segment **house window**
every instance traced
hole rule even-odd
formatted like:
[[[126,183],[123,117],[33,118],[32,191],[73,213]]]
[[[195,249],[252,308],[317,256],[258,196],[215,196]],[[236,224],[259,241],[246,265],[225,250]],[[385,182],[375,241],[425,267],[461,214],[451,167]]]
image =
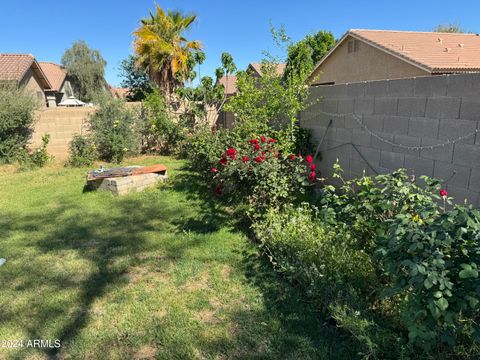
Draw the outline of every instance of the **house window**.
[[[348,41],[348,53],[352,53],[360,51],[359,50],[360,44],[359,40],[352,40]]]

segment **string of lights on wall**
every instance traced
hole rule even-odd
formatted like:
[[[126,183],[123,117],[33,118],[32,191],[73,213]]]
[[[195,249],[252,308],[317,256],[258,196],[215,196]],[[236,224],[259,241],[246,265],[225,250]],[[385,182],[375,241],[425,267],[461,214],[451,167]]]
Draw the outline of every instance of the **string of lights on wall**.
[[[361,117],[357,114],[351,113],[345,113],[341,114],[318,111],[316,116],[311,117],[306,119],[301,119],[302,122],[318,118],[318,113],[325,115],[329,117],[335,117],[340,118],[346,116],[351,116],[360,126],[363,129],[369,134],[378,140],[384,143],[397,147],[404,149],[413,151],[418,150],[430,150],[447,146],[452,145],[456,143],[467,139],[476,135],[480,130],[479,128],[465,135],[458,137],[454,139],[449,139],[442,143],[425,146],[412,146],[396,143],[377,134],[373,131],[363,122]]]

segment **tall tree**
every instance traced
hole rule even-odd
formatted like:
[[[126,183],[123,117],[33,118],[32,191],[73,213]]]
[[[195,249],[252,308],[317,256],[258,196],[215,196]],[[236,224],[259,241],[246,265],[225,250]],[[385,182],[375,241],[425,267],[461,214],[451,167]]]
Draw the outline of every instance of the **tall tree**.
[[[67,49],[62,57],[61,62],[65,66],[75,94],[80,100],[88,102],[92,101],[99,92],[104,92],[106,88],[106,82],[104,78],[106,62],[99,51],[90,48],[85,41],[81,40],[73,43],[71,48]]]
[[[138,57],[137,64],[149,74],[151,80],[158,84],[163,93],[170,96],[181,83],[189,77],[189,60],[193,51],[199,51],[202,47],[200,41],[189,41],[183,35],[190,27],[196,19],[196,15],[186,16],[177,11],[169,11],[166,14],[157,3],[155,13],[150,12],[150,16],[142,20],[139,28],[133,33],[135,37],[134,44],[135,53]]]
[[[134,101],[139,101],[144,99],[146,95],[152,92],[152,84],[147,74],[141,69],[135,65],[137,60],[135,55],[130,55],[120,63],[120,73],[123,78],[121,86],[129,89],[128,99]]]
[[[320,31],[314,34],[308,35],[297,43],[288,45],[288,53],[284,77],[286,80],[290,80],[294,77],[306,78],[311,72],[315,64],[334,46],[335,42],[333,34],[328,31]]]
[[[205,60],[206,58],[205,53],[202,51],[196,51],[193,56],[195,61],[198,65],[198,75],[201,80],[201,66]]]

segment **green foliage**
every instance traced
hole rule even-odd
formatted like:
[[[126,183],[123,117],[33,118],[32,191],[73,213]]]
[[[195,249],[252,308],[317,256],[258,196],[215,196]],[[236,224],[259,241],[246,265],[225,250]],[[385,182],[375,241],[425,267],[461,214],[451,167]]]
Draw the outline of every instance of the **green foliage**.
[[[67,163],[68,166],[77,167],[91,166],[98,157],[95,144],[91,136],[81,135],[74,135],[69,145],[70,157]]]
[[[345,229],[340,230],[323,222],[323,216],[315,206],[304,203],[296,207],[289,204],[282,209],[276,208],[271,208],[267,211],[263,221],[255,223],[253,227],[255,234],[264,250],[271,256],[275,267],[295,282],[305,286],[308,294],[322,300],[322,304],[326,305],[333,301],[349,296],[348,292],[353,283],[358,291],[366,294],[372,291],[373,286],[377,283],[373,262],[369,255],[359,249],[356,239]]]
[[[264,137],[263,135],[257,138],[245,141],[237,148],[231,147],[227,149],[224,148],[220,154],[217,153],[217,164],[211,170],[216,193],[229,204],[247,204],[249,215],[255,218],[262,216],[267,208],[278,207],[284,204],[293,202],[306,193],[316,179],[316,167],[311,162],[311,156],[306,160],[294,155],[280,154],[276,139]]]
[[[105,92],[106,86],[106,82],[104,78],[106,62],[103,58],[98,50],[94,50],[89,47],[85,41],[81,40],[73,43],[72,47],[66,50],[61,60],[66,69],[74,91],[75,96],[81,100],[87,102],[91,102],[96,99],[97,94]]]
[[[316,33],[308,35],[297,43],[289,45],[284,78],[287,82],[294,78],[299,78],[304,80],[309,76],[315,65],[335,44],[335,40],[333,34],[328,31],[320,31]]]
[[[140,153],[141,143],[141,120],[134,110],[126,108],[125,103],[120,100],[111,98],[103,100],[98,110],[90,117],[89,121],[92,133],[92,137],[101,160],[120,163],[126,155],[132,155]]]
[[[209,127],[205,126],[204,127],[200,127],[194,132],[188,135],[184,143],[182,150],[184,156],[190,160],[192,169],[193,169],[208,179],[211,179],[211,168],[217,166],[219,160],[219,156],[229,147],[236,147],[244,141],[237,132],[221,129],[213,131]]]
[[[435,32],[454,33],[463,33],[465,32],[460,25],[461,24],[455,23],[451,23],[449,24],[441,24],[437,26],[432,30]]]
[[[130,55],[120,63],[120,74],[123,78],[121,86],[129,89],[129,93],[127,97],[129,101],[140,101],[144,99],[146,95],[152,92],[153,88],[147,73],[138,67],[136,66],[137,58],[135,55]]]
[[[193,70],[195,62],[195,53],[201,51],[202,45],[199,41],[190,41],[185,38],[185,32],[189,29],[196,19],[196,15],[191,15],[187,16],[178,11],[170,11],[165,12],[158,4],[155,4],[155,12],[150,12],[150,16],[141,20],[141,26],[132,34],[135,36],[134,45],[134,49],[137,56],[137,65],[149,74],[150,80],[158,85],[164,95],[172,95],[177,88],[182,85],[184,81],[189,80],[195,77]]]
[[[171,119],[171,114],[163,96],[158,89],[154,89],[152,93],[148,94],[144,102],[144,115],[146,118],[146,125],[144,135],[144,147],[148,151],[155,151],[164,154],[170,154],[178,151],[180,145],[184,137],[184,130],[181,125]]]
[[[436,209],[421,208],[417,216],[405,211],[397,215],[385,237],[382,237],[377,253],[384,275],[389,281],[389,286],[382,294],[396,302],[400,310],[402,323],[408,329],[409,339],[412,343],[428,350],[441,342],[451,345],[460,344],[471,344],[480,341],[479,310],[480,295],[479,290],[480,240],[480,210],[456,205],[451,211],[440,212]]]
[[[46,149],[50,139],[50,134],[46,134],[42,136],[42,145],[36,149],[27,150],[27,148],[23,148],[18,155],[18,160],[21,165],[23,169],[27,169],[38,168],[45,166],[51,158]]]
[[[297,142],[298,122],[297,116],[299,111],[305,109],[308,90],[303,81],[295,80],[285,83],[277,73],[275,62],[263,62],[262,67],[262,76],[258,78],[250,76],[245,72],[237,72],[237,93],[224,106],[225,111],[230,111],[235,114],[236,120],[235,127],[245,134],[268,134],[273,130],[284,130],[288,135],[282,143],[283,149],[286,153],[294,151]]]
[[[40,105],[34,94],[23,88],[18,88],[16,84],[12,83],[0,82],[0,163],[10,163],[15,161],[19,155],[19,150],[24,149],[31,135],[31,127],[34,121],[34,112]]]
[[[480,210],[460,206],[444,209],[450,199],[438,197],[439,183],[426,177],[422,179],[426,186],[421,187],[401,169],[395,173],[344,181],[341,187],[326,186],[318,203],[320,208],[306,204],[299,208],[287,206],[283,209],[273,208],[266,211],[267,215],[252,224],[257,236],[275,267],[304,288],[305,292],[335,319],[338,325],[355,336],[361,346],[364,357],[389,358],[468,358],[479,351],[479,314],[480,218]],[[341,169],[336,165],[335,176],[341,180]]]

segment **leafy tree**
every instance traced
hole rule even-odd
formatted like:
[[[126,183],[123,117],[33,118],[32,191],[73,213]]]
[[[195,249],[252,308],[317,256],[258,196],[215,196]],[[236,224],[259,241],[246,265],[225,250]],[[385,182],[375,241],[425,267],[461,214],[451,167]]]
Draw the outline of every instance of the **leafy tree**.
[[[67,49],[62,57],[61,61],[67,70],[68,76],[70,77],[75,95],[82,101],[91,102],[95,98],[97,93],[106,91],[106,82],[104,78],[106,62],[99,51],[90,48],[85,41],[81,40],[73,43],[71,48]]]
[[[136,56],[130,55],[125,59],[121,62],[120,67],[121,76],[124,78],[121,84],[121,86],[129,89],[129,93],[127,98],[132,101],[140,101],[144,99],[146,95],[152,92],[152,84],[149,79],[148,75],[143,70],[136,66]]]
[[[312,60],[315,65],[335,44],[335,39],[333,34],[329,31],[323,31],[323,30],[311,35],[307,35],[305,39],[307,43],[312,50]]]
[[[186,16],[177,11],[169,11],[165,13],[160,6],[156,5],[156,13],[150,12],[150,17],[141,20],[141,26],[133,33],[135,37],[134,44],[135,53],[138,56],[137,63],[143,70],[149,74],[151,80],[156,83],[164,94],[171,95],[179,85],[189,78],[189,67],[190,55],[195,51],[201,50],[201,43],[198,41],[189,41],[182,35],[193,23],[196,19],[196,15]]]
[[[198,64],[198,75],[200,79],[201,77],[201,66],[205,60],[206,58],[205,53],[202,51],[196,51],[193,56],[194,59],[196,64]]]
[[[297,43],[288,45],[288,53],[284,78],[289,81],[293,77],[298,77],[304,80],[311,72],[315,64],[334,46],[335,42],[333,34],[327,31],[320,31],[312,35],[308,35]]]
[[[285,82],[278,75],[276,70],[277,66],[276,62],[263,61],[262,66],[262,77],[258,78],[253,77],[242,71],[237,73],[237,93],[225,104],[224,109],[235,114],[236,120],[235,127],[245,134],[262,133],[267,134],[273,129],[283,129],[285,138],[281,139],[286,151],[293,151],[298,139],[299,131],[297,114],[305,108],[308,95],[308,89],[303,80],[295,77],[290,81]]]
[[[23,87],[18,87],[15,83],[5,82],[0,82],[0,163],[10,163],[16,160],[20,152],[26,148],[32,131],[32,126],[34,122],[34,111],[40,107],[40,102],[33,92],[29,91]]]
[[[432,30],[435,32],[454,33],[463,33],[465,32],[460,26],[458,23],[452,23],[448,24],[441,24],[437,26]]]

